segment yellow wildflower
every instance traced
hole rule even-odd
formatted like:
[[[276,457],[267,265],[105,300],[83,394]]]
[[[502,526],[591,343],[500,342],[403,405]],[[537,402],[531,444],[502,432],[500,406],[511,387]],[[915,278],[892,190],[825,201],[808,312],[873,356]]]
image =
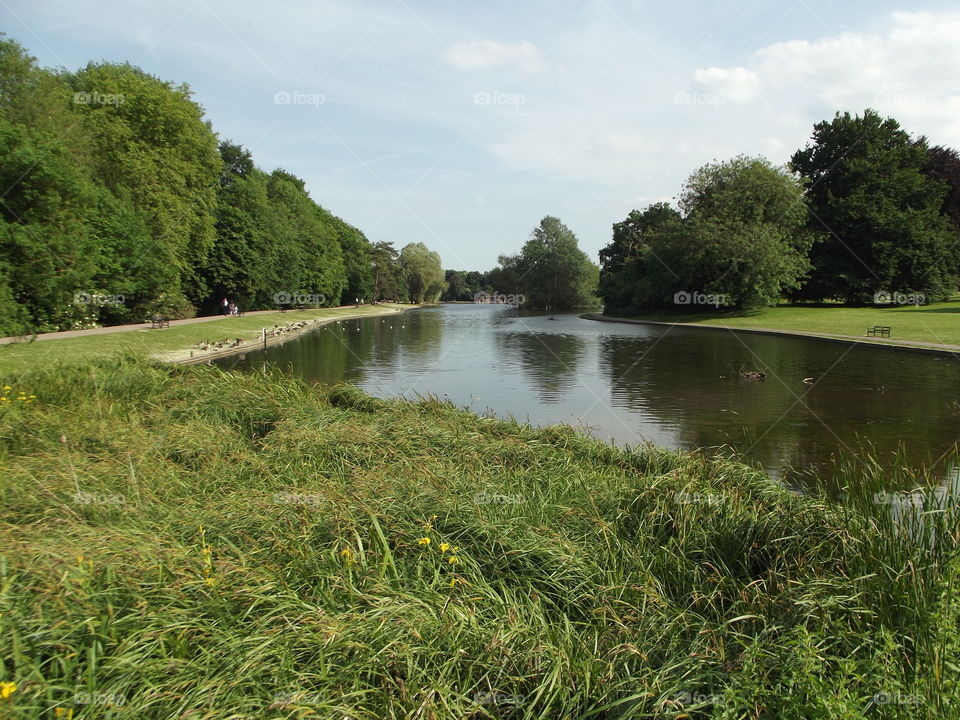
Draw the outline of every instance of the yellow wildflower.
[[[340,551],[340,555],[348,564],[352,564],[354,561],[353,554],[350,548],[347,547]]]
[[[0,698],[5,699],[9,699],[16,690],[18,686],[13,682],[2,682],[0,685]]]
[[[444,542],[439,545],[439,548],[441,552],[445,552],[446,551],[450,548],[449,544]]]
[[[456,564],[460,562],[458,557],[454,555],[451,555],[448,559],[448,563],[451,564]]]
[[[73,708],[68,708],[58,707],[54,709],[55,717],[64,717],[68,719],[73,718]]]
[[[418,544],[422,546],[427,546],[431,543],[431,539],[428,537],[424,537],[419,540],[418,539]]]

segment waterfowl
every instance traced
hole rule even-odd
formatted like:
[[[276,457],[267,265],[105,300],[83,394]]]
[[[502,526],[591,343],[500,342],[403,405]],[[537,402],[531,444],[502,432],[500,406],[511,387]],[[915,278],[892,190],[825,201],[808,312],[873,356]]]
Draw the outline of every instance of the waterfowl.
[[[812,377],[807,377],[802,380],[803,383],[808,384],[813,384],[814,382],[814,378]]]

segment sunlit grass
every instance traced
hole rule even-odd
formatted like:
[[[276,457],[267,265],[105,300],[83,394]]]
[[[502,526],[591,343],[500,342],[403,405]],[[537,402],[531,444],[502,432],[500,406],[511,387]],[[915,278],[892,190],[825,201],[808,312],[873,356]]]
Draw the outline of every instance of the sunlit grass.
[[[389,303],[375,306],[367,305],[356,308],[337,308],[294,310],[261,315],[246,315],[242,317],[229,317],[212,321],[153,330],[146,323],[142,329],[113,333],[72,338],[59,338],[32,342],[27,338],[20,342],[0,345],[0,373],[23,371],[39,363],[54,363],[65,360],[92,359],[112,356],[120,352],[131,352],[145,356],[184,349],[203,341],[213,342],[227,338],[241,337],[248,341],[256,340],[261,329],[303,320],[330,319],[339,317],[373,315],[388,311],[411,308],[415,306]]]
[[[802,496],[731,460],[648,448],[616,449],[559,427],[539,429],[467,413],[434,399],[416,403],[374,399],[347,385],[325,391],[281,375],[227,374],[215,368],[161,368],[125,359],[67,368],[43,366],[10,382],[12,391],[37,395],[36,401],[0,409],[0,653],[0,682],[17,686],[0,707],[11,718],[54,717],[53,708],[85,718],[680,718],[940,718],[957,716],[958,605],[953,596],[960,526],[956,513],[942,511],[912,534],[890,520],[889,505],[870,501],[884,474],[848,466],[849,502],[838,504],[816,489]]]
[[[698,324],[723,325],[740,328],[759,328],[778,329],[802,332],[850,335],[872,341],[877,339],[864,336],[867,328],[879,325],[892,327],[890,341],[907,340],[933,344],[960,345],[960,301],[917,306],[846,307],[841,305],[781,305],[746,314],[730,313],[685,313],[656,312],[633,316],[640,319]]]

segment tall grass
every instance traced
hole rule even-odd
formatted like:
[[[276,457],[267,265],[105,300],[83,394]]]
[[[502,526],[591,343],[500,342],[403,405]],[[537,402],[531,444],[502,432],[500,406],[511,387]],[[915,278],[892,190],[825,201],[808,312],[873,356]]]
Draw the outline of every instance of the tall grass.
[[[952,595],[960,523],[955,512],[929,509],[919,527],[891,521],[890,506],[864,500],[835,503],[824,493],[797,494],[733,460],[652,448],[616,449],[561,427],[540,429],[470,414],[432,398],[416,403],[377,400],[347,385],[325,391],[279,375],[229,374],[210,367],[171,368],[118,359],[86,365],[41,368],[5,383],[38,397],[0,409],[0,651],[0,679],[17,687],[0,705],[0,717],[198,718],[769,718],[950,717],[960,715],[957,687],[959,605]],[[851,471],[849,486],[867,497],[883,475]]]

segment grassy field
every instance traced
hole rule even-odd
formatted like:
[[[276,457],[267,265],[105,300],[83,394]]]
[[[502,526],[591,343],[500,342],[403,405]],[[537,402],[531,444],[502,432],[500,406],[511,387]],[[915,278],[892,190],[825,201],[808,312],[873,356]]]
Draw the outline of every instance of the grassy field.
[[[55,363],[62,360],[93,359],[115,355],[119,352],[139,353],[145,356],[184,349],[204,340],[214,341],[239,337],[252,341],[259,337],[262,327],[272,328],[275,324],[283,325],[296,321],[379,314],[385,311],[416,307],[391,303],[374,306],[367,305],[357,308],[339,308],[296,310],[260,315],[250,315],[160,329],[148,328],[107,334],[70,338],[61,338],[31,342],[27,340],[0,346],[0,375],[21,371],[40,363]]]
[[[863,337],[867,328],[876,325],[891,326],[891,340],[913,340],[928,343],[960,345],[960,301],[922,306],[846,307],[838,305],[798,306],[782,305],[747,314],[717,313],[649,313],[632,317],[651,320],[697,324],[728,325],[733,327],[778,329],[814,333],[844,334]]]
[[[923,522],[893,524],[890,498],[873,495],[886,480],[883,470],[850,470],[846,502],[838,506],[816,492],[799,496],[736,461],[648,448],[619,450],[561,428],[540,429],[473,415],[437,401],[381,401],[348,386],[324,390],[281,376],[224,373],[214,367],[162,367],[114,358],[68,368],[44,364],[10,382],[0,409],[0,718],[234,719],[693,718],[794,719],[960,717],[960,596],[955,585],[960,525],[957,513],[933,510],[920,499]]]

